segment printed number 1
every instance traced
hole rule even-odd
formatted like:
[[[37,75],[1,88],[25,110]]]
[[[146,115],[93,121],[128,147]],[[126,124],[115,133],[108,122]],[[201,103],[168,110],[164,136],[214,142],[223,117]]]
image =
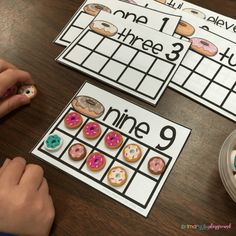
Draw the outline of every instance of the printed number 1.
[[[160,137],[164,140],[169,141],[169,142],[166,146],[162,146],[159,144],[155,147],[158,148],[160,150],[165,150],[169,148],[173,143],[175,141],[176,135],[176,129],[174,127],[170,126],[166,126],[164,127],[163,127],[160,133]],[[167,130],[171,131],[171,135],[168,137],[167,138],[166,131],[169,131]]]
[[[167,23],[170,19],[168,18],[163,18],[162,21],[163,19],[163,24],[160,29],[160,30],[158,31],[163,32],[163,30]]]

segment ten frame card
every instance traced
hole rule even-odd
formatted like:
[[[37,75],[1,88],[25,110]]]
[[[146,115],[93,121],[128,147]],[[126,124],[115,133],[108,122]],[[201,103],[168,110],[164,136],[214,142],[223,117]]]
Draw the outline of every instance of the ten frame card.
[[[191,130],[178,124],[157,115],[115,95],[101,89],[89,83],[85,83],[75,95],[72,99],[38,143],[31,153],[48,162],[78,179],[84,182],[114,199],[144,216],[147,216],[161,189],[186,142],[190,134]],[[75,110],[71,103],[76,98],[86,96],[94,99],[104,106],[104,113],[98,118],[92,118],[82,114],[83,120],[82,124],[76,129],[70,129],[65,126],[64,119],[67,114]],[[110,169],[118,166],[124,168],[127,174],[126,182],[121,187],[114,187],[109,182],[107,176]],[[105,156],[106,162],[105,166],[100,171],[94,172],[89,169],[86,160],[88,155],[95,152],[101,153]],[[109,131],[117,131],[123,136],[123,144],[118,149],[108,149],[104,143],[104,138]],[[83,159],[79,161],[74,161],[69,157],[68,150],[74,143],[81,143],[87,148],[87,156]],[[124,159],[123,155],[124,149],[128,144],[135,144],[139,146],[141,150],[141,154],[140,159],[135,162],[129,162]],[[83,134],[84,127],[92,120],[101,125],[101,131],[100,136],[93,140],[85,138]],[[51,133],[58,134],[63,140],[62,146],[57,151],[48,151],[45,147],[45,141]],[[148,169],[148,163],[152,157],[158,157],[162,159],[165,165],[161,174],[152,174]],[[88,101],[90,105],[93,103]]]
[[[145,25],[152,28],[170,35],[174,35],[173,34],[181,17],[176,15],[160,12],[162,11],[152,10],[136,5],[131,5],[128,3],[117,0],[108,1],[106,0],[86,0],[82,5],[57,37],[54,42],[61,45],[66,46],[73,42],[78,35],[87,27],[98,13],[100,8],[107,12],[127,20],[133,22]]]
[[[94,21],[77,37],[75,41],[60,54],[56,60],[90,75],[95,78],[107,83],[143,100],[154,105],[156,105],[190,46],[190,43],[173,37],[152,29],[120,18],[102,11],[96,17]],[[109,30],[105,29],[108,24]]]

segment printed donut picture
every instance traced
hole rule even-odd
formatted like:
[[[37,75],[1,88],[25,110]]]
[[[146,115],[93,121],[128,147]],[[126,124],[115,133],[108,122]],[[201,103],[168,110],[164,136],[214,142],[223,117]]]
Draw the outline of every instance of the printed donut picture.
[[[191,14],[202,19],[205,19],[206,17],[206,15],[202,12],[198,10],[191,8],[186,8],[184,9],[183,10],[183,11]]]
[[[106,12],[111,13],[111,9],[101,4],[93,3],[89,4],[88,4],[84,6],[84,12],[90,15],[95,16],[102,10]]]
[[[166,2],[166,0],[154,0],[163,4],[167,3]]]
[[[82,114],[92,118],[97,118],[103,115],[105,108],[104,107],[100,102],[93,98],[88,96],[78,96],[72,100],[72,105],[75,110]]]
[[[119,0],[121,1],[132,4],[136,4],[137,6],[137,3],[133,0]]]
[[[183,21],[181,20],[177,26],[177,27],[175,32],[180,35],[183,36],[188,37],[193,35],[195,31],[195,29],[192,25],[185,21]]]
[[[191,45],[191,49],[205,56],[211,57],[216,55],[218,51],[218,49],[214,44],[209,41],[205,39],[195,37],[190,39]]]
[[[101,20],[96,20],[92,22],[89,26],[93,31],[104,36],[111,37],[115,35],[118,31],[118,28],[116,26],[109,22]]]

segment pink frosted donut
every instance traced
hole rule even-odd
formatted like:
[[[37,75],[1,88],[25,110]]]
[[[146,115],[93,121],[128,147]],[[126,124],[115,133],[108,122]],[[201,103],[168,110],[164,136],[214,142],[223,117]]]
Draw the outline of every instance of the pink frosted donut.
[[[158,175],[164,172],[165,168],[165,163],[163,159],[159,157],[152,157],[148,162],[148,170],[153,174]]]
[[[210,57],[215,56],[218,51],[218,49],[214,44],[209,41],[205,39],[194,37],[195,38],[191,38],[190,41],[192,44],[191,43],[191,48],[195,51],[203,55],[208,56]]]
[[[82,116],[78,113],[76,112],[71,112],[65,116],[64,121],[65,126],[70,129],[73,129],[77,128],[82,124],[83,120]]]
[[[86,124],[83,129],[83,134],[85,138],[90,139],[95,139],[100,136],[101,132],[101,128],[99,124],[95,122],[90,122]]]
[[[104,168],[105,164],[106,164],[106,160],[103,154],[102,154],[98,152],[95,152],[91,153],[88,157],[86,161],[87,167],[92,171],[98,171]]]
[[[80,143],[76,143],[74,144],[69,148],[68,152],[69,156],[72,160],[77,161],[81,160],[85,157],[87,153],[86,149],[84,145]]]
[[[105,137],[105,144],[108,148],[115,149],[121,146],[122,142],[123,142],[123,138],[121,134],[119,132],[115,131],[111,131],[107,133]]]

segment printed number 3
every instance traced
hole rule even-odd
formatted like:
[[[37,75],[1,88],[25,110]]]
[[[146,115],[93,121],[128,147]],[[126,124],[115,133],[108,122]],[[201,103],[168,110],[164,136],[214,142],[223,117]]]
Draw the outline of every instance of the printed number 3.
[[[179,47],[175,50],[171,50],[173,51],[169,54],[166,54],[166,58],[171,61],[174,61],[178,59],[180,55],[179,53],[183,50],[184,47],[183,44],[179,43],[175,43],[173,44],[174,48]],[[170,55],[172,54],[173,56]]]
[[[166,126],[164,127],[163,127],[160,133],[160,137],[164,140],[169,141],[169,142],[166,146],[162,146],[159,144],[155,147],[160,150],[165,150],[169,148],[173,143],[175,141],[176,135],[176,129],[174,127],[170,126]],[[171,133],[171,135],[166,136],[166,132],[167,132],[170,131]]]

